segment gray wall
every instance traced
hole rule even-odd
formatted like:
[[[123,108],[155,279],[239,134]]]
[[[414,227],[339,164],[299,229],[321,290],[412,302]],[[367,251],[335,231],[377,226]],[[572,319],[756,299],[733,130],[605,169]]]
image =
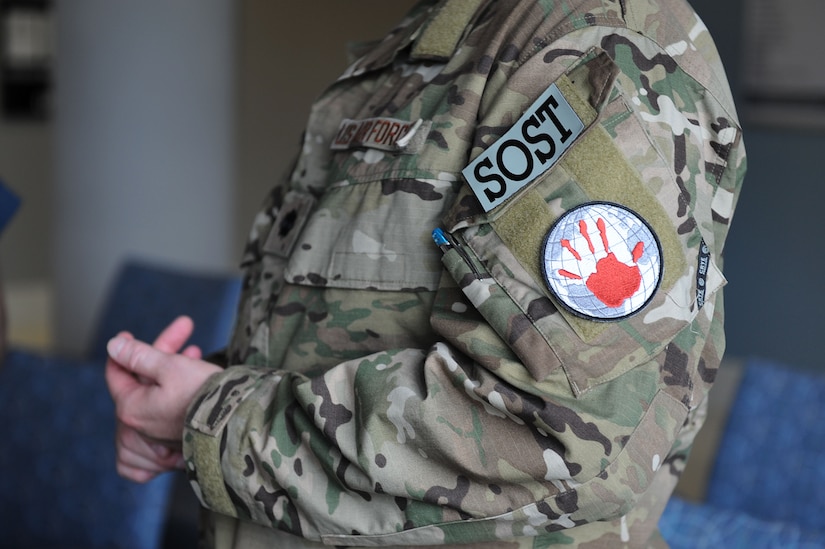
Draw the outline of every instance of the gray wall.
[[[74,0],[69,4],[58,3],[57,34],[54,201],[52,250],[56,343],[60,351],[78,353],[86,349],[109,282],[126,257],[138,256],[168,263],[214,270],[232,269],[233,189],[232,136],[233,126],[234,8],[232,0],[194,0],[170,2],[159,0]]]
[[[746,134],[749,159],[749,171],[731,232],[726,259],[726,275],[729,280],[726,296],[729,353],[738,356],[761,356],[804,368],[825,370],[825,363],[818,349],[819,339],[825,337],[825,293],[822,288],[825,283],[825,219],[821,206],[825,201],[825,176],[819,166],[825,151],[825,135],[775,130],[755,129]]]

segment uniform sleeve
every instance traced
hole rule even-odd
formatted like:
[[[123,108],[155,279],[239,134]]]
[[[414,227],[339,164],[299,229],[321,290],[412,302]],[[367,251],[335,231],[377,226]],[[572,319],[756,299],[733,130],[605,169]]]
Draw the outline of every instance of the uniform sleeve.
[[[488,212],[462,210],[465,200],[445,218],[444,270],[429,320],[439,340],[431,347],[394,349],[342,362],[315,376],[239,365],[212,377],[190,409],[183,442],[188,471],[202,503],[211,510],[326,543],[383,545],[467,543],[550,534],[626,516],[689,445],[679,434],[704,396],[723,348],[719,255],[744,168],[744,153],[735,120],[687,74],[658,74],[655,67],[638,68],[639,52],[617,42],[615,50],[587,52],[555,83],[587,128],[561,161],[518,194],[508,207]],[[549,289],[539,256],[544,238],[565,211],[593,203],[618,203],[635,213],[655,234],[664,268],[657,290],[637,313],[615,320],[587,318],[569,311]],[[488,103],[477,134],[502,126],[501,105],[541,68],[542,55],[536,55]],[[606,238],[590,252],[597,259],[637,241]],[[674,96],[683,107],[673,118],[662,115],[665,101]],[[475,157],[491,144],[479,141]]]

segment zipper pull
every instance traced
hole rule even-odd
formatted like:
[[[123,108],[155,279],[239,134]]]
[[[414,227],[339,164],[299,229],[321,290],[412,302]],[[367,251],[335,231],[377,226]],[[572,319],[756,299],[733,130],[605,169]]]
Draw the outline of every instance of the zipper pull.
[[[446,252],[453,247],[452,244],[447,237],[445,232],[441,228],[437,228],[432,231],[432,237],[435,243],[439,248],[442,252]]]

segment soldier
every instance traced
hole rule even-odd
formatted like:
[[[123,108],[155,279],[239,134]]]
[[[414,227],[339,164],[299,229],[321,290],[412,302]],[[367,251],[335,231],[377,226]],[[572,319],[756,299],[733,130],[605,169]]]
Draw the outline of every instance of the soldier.
[[[721,255],[746,165],[740,127],[719,57],[701,20],[682,0],[424,0],[390,35],[367,51],[316,101],[295,170],[271,192],[254,224],[243,261],[245,288],[225,370],[200,360],[198,349],[183,346],[193,326],[185,317],[172,324],[151,347],[122,333],[109,343],[108,377],[121,425],[118,440],[120,473],[139,482],[180,464],[208,512],[206,544],[216,547],[406,546],[472,544],[476,547],[665,547],[655,526],[685,462],[724,348]]]

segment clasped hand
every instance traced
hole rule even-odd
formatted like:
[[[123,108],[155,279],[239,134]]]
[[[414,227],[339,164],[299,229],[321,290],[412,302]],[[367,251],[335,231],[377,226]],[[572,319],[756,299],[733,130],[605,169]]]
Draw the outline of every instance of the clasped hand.
[[[121,476],[137,482],[147,482],[159,474],[183,466],[181,443],[186,411],[191,401],[208,378],[222,369],[201,359],[201,350],[195,345],[184,346],[195,328],[189,317],[179,317],[163,330],[152,345],[137,340],[127,332],[120,333],[108,342],[107,349],[109,356],[106,366],[106,380],[115,405],[118,425],[116,434],[117,470]]]

